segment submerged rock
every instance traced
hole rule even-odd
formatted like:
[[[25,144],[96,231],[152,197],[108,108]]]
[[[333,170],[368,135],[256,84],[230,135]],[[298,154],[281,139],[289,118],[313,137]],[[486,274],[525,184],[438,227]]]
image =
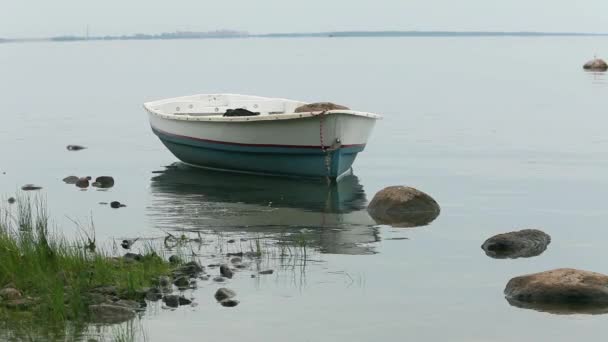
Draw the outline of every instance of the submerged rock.
[[[349,108],[341,105],[336,104],[329,102],[318,102],[316,103],[312,103],[300,106],[295,109],[294,113],[309,112],[325,111],[334,110],[349,110]]]
[[[67,184],[76,184],[76,182],[81,178],[77,176],[68,176],[61,180]]]
[[[66,148],[69,151],[77,151],[81,150],[86,149],[86,147],[79,145],[67,145]]]
[[[8,199],[8,203],[10,204],[14,204],[16,201],[17,200],[13,197],[9,197]]]
[[[107,304],[101,304],[97,305],[93,305],[89,306],[90,317],[91,323],[114,324],[125,322],[133,319],[136,315],[134,310],[121,305]]]
[[[262,275],[268,275],[273,274],[274,271],[272,270],[263,270],[265,271],[260,271],[259,274]]]
[[[597,58],[594,59],[584,64],[583,68],[586,70],[591,71],[607,71],[608,69],[608,62],[607,64],[604,60]]]
[[[551,240],[549,235],[539,230],[533,229],[527,229],[496,235],[486,240],[481,247],[489,257],[501,259],[508,258],[513,259],[523,257],[531,257],[540,255],[545,251]]]
[[[433,221],[440,213],[440,207],[436,201],[429,195],[412,187],[400,186],[390,186],[378,192],[371,201],[368,207],[368,212],[377,223],[391,225],[397,227],[414,227],[427,225]]]
[[[220,300],[220,304],[225,307],[234,307],[238,305],[239,303],[239,301],[234,299],[226,299],[221,301]]]
[[[519,307],[532,308],[544,311],[548,308],[555,311],[562,311],[577,310],[581,312],[596,312],[608,309],[608,275],[582,270],[563,268],[513,278],[507,284],[504,290],[505,297],[511,304]]]
[[[24,191],[31,191],[43,189],[41,188],[43,187],[32,184],[27,184],[25,185],[24,185],[20,188]]]
[[[221,288],[217,290],[214,296],[217,301],[221,301],[227,299],[232,298],[236,296],[236,292],[227,288]]]
[[[219,276],[217,278],[216,276],[213,280],[213,281],[218,282],[225,282],[226,278]]]
[[[114,186],[114,181],[113,177],[109,176],[101,176],[96,178],[95,183],[94,181],[93,186],[100,188],[110,188]]]

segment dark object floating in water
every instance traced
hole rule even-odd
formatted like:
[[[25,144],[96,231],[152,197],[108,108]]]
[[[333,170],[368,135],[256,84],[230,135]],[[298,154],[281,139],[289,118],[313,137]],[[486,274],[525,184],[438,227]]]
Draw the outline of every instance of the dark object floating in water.
[[[387,238],[384,240],[409,240],[409,238],[405,237],[395,237],[391,238]]]
[[[345,106],[339,105],[329,102],[318,102],[316,103],[312,103],[300,106],[295,109],[294,113],[309,112],[325,111],[334,110],[349,110],[351,109]]]
[[[589,314],[608,313],[608,275],[582,270],[563,268],[513,278],[507,283],[504,293],[508,302],[516,307],[527,308],[559,314],[585,313]]]
[[[20,188],[24,191],[28,191],[39,190],[43,188],[40,186],[35,185],[31,184],[27,184],[23,186]]]
[[[263,270],[265,271],[260,271],[259,274],[262,275],[268,275],[273,274],[274,271],[272,270]]]
[[[86,149],[86,147],[78,145],[67,145],[67,150],[72,151],[77,151],[81,150]]]
[[[95,181],[92,185],[95,187],[100,188],[109,188],[113,187],[115,183],[113,177],[109,176],[99,176],[101,177],[97,177]]]
[[[259,112],[254,112],[241,108],[237,108],[235,109],[229,109],[222,115],[225,117],[233,117],[252,116],[256,116],[260,114]]]
[[[396,227],[415,227],[428,225],[440,215],[440,207],[436,201],[429,195],[412,187],[400,186],[390,186],[378,192],[371,201],[368,207],[368,211],[372,218],[379,224],[387,224]]]
[[[99,202],[100,205],[106,205],[109,203],[107,202]]]
[[[64,178],[63,181],[64,182],[67,184],[76,184],[76,183],[80,178],[77,176],[68,176]]]
[[[547,234],[539,230],[532,229],[523,230],[496,235],[486,240],[481,247],[489,257],[500,259],[509,258],[513,259],[522,257],[524,258],[537,256],[543,253],[551,241],[551,237]]]
[[[16,201],[17,200],[13,197],[9,197],[8,199],[8,203],[10,204],[14,204]]]
[[[80,188],[88,188],[90,183],[89,182],[92,178],[89,176],[85,177],[83,177],[78,179],[75,183],[76,186]]]
[[[116,208],[126,207],[126,205],[121,203],[117,201],[112,201],[110,204],[111,208],[118,209]]]
[[[594,59],[586,63],[583,67],[585,70],[592,71],[607,71],[608,69],[608,62],[607,64],[604,60],[597,58]]]

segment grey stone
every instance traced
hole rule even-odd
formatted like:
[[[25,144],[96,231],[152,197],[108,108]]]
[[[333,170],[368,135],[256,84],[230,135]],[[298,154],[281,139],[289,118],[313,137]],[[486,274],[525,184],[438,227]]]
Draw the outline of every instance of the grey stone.
[[[231,278],[233,277],[233,273],[229,266],[225,265],[221,265],[220,268],[220,274],[225,277],[227,278]]]
[[[401,186],[390,186],[378,192],[371,201],[368,207],[368,211],[371,217],[379,224],[384,224],[391,225],[395,227],[414,227],[427,225],[437,218],[440,213],[440,208],[438,204],[432,197],[425,193],[411,187]]]
[[[543,253],[551,241],[550,236],[542,231],[534,229],[523,230],[496,235],[486,240],[481,247],[489,257],[500,259],[507,258],[516,258],[537,256]]]
[[[214,296],[217,301],[221,301],[225,299],[232,298],[236,296],[236,292],[227,288],[219,288],[216,292]]]

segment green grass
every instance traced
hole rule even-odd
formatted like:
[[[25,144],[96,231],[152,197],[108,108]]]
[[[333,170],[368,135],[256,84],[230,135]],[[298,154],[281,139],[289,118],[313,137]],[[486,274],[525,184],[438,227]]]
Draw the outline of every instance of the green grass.
[[[103,251],[93,251],[87,247],[91,241],[83,239],[75,241],[69,241],[64,237],[50,230],[44,200],[20,196],[16,204],[11,207],[0,208],[0,288],[10,285],[22,291],[24,297],[32,298],[37,303],[28,309],[26,317],[33,321],[62,325],[69,321],[86,321],[88,314],[88,292],[98,286],[116,286],[121,297],[134,299],[138,290],[152,285],[153,280],[159,276],[170,272],[170,265],[151,250],[147,250],[143,260],[139,262],[128,262],[120,258],[113,258]],[[0,315],[7,315],[6,310],[0,305]]]

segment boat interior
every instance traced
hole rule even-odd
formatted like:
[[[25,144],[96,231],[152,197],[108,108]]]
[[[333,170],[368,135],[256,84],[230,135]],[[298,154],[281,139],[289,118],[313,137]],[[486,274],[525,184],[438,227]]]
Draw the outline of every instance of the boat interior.
[[[173,98],[152,102],[145,103],[146,108],[166,114],[197,116],[223,116],[228,110],[243,109],[261,115],[271,115],[289,113],[293,113],[297,107],[307,104],[303,102],[277,98],[270,98],[244,95],[222,94],[204,94]]]

